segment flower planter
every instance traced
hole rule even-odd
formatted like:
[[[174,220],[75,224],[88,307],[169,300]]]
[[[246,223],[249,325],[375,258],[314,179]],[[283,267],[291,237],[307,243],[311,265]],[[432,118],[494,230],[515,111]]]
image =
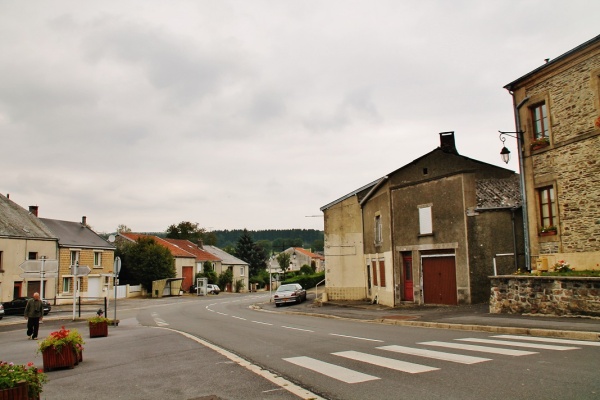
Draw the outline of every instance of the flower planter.
[[[549,144],[545,143],[543,144],[536,144],[531,146],[531,150],[538,150],[549,146]]]
[[[23,381],[18,383],[15,387],[11,388],[4,389],[0,389],[0,400],[29,400],[28,393],[27,381]]]
[[[543,236],[552,236],[557,235],[557,231],[548,231],[546,232],[541,232],[540,235]]]
[[[83,351],[84,350],[78,350],[74,347],[72,348],[73,356],[75,361],[75,365],[77,365],[81,362],[83,361],[82,355]]]
[[[107,337],[108,335],[108,323],[106,322],[101,322],[95,323],[93,322],[89,322],[89,326],[90,338],[99,337]]]
[[[43,358],[44,372],[47,372],[59,368],[68,368],[73,369],[76,364],[77,357],[73,348],[69,346],[63,346],[59,351],[53,347],[49,347],[42,351]]]

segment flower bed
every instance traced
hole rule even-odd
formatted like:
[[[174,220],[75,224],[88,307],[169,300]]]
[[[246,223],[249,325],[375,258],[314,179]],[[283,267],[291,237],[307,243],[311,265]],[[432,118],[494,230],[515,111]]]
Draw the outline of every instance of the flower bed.
[[[43,385],[46,381],[46,375],[40,370],[35,367],[31,362],[26,365],[18,365],[11,363],[0,361],[0,400],[20,400],[39,399]]]
[[[68,330],[63,326],[59,331],[51,332],[49,336],[40,342],[38,350],[43,355],[44,367],[44,371],[50,371],[57,368],[72,368],[79,363],[82,359],[83,346],[84,342],[77,330]]]

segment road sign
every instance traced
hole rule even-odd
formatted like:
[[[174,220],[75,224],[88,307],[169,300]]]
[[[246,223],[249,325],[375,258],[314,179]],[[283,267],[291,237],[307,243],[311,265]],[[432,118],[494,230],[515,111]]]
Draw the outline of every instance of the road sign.
[[[18,266],[25,272],[35,272],[39,273],[42,268],[42,262],[43,264],[43,268],[45,272],[58,272],[58,260],[43,260],[40,259],[36,260],[26,260]]]
[[[77,271],[77,276],[87,276],[91,271],[91,269],[87,266],[78,266]]]
[[[116,256],[114,262],[114,272],[115,276],[118,276],[120,272],[121,268],[121,261],[120,257]]]
[[[39,280],[42,274],[39,272],[24,272],[18,275],[21,277],[27,279],[37,279]],[[43,277],[46,278],[55,278],[59,275],[58,274],[57,272],[45,272],[44,270]]]

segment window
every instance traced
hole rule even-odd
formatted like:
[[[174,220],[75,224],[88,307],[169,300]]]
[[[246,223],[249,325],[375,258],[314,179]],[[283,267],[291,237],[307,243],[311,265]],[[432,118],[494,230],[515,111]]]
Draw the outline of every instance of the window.
[[[240,267],[240,276],[245,276],[245,269],[242,265],[242,267]]]
[[[36,260],[38,255],[38,253],[36,252],[28,252],[28,260]]]
[[[420,234],[424,235],[433,234],[432,227],[432,208],[430,204],[425,206],[419,206],[419,218]]]
[[[556,226],[557,222],[557,211],[556,202],[554,194],[554,190],[552,186],[542,188],[538,189],[539,201],[540,214],[541,220],[541,226],[544,227]]]
[[[62,284],[63,289],[63,293],[67,293],[71,291],[70,289],[71,285],[71,278],[64,277],[63,280],[63,286]]]
[[[385,261],[383,260],[379,260],[379,265],[380,283],[380,287],[384,287],[386,286],[385,269]]]
[[[70,253],[71,257],[69,258],[71,258],[70,262],[71,262],[70,266],[76,265],[79,260],[79,251],[71,251]]]
[[[548,138],[548,130],[549,126],[548,121],[547,108],[545,102],[531,108],[533,124],[534,140],[542,138]]]
[[[98,251],[95,251],[94,254],[94,268],[102,268],[102,253]]]
[[[380,217],[379,215],[375,217],[375,244],[380,245],[381,245],[383,241],[382,236],[382,230],[381,215]]]

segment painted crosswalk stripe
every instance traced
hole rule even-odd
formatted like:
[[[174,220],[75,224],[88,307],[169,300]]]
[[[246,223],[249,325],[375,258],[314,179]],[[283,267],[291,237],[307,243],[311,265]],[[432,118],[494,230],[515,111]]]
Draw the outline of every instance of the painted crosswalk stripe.
[[[378,356],[354,351],[346,351],[342,352],[331,353],[334,355],[383,367],[413,374],[437,370],[440,368],[431,367],[423,365]]]
[[[402,346],[394,345],[384,346],[378,347],[378,349],[399,353],[418,356],[435,359],[465,364],[473,364],[487,361],[491,361],[491,359],[487,358],[463,355],[459,354],[436,351]]]
[[[514,347],[521,347],[538,349],[553,350],[561,351],[570,350],[581,349],[577,347],[559,346],[553,345],[534,343],[529,343],[509,341],[496,340],[492,339],[466,338],[456,339],[460,341],[465,341],[478,343],[489,344],[502,345]]]
[[[381,379],[380,378],[366,374],[333,364],[327,363],[310,357],[300,356],[301,357],[284,358],[284,360],[301,367],[309,369],[345,383],[357,383]]]
[[[486,346],[471,345],[462,343],[443,342],[435,341],[428,342],[422,342],[417,344],[441,347],[463,350],[481,352],[504,355],[513,356],[520,356],[538,354],[537,352],[510,349],[498,348]]]
[[[512,335],[495,335],[496,338],[513,339],[529,341],[545,342],[550,343],[564,344],[568,344],[584,346],[593,346],[600,347],[600,342],[593,342],[580,340],[564,339],[553,338],[541,337],[535,337]]]

